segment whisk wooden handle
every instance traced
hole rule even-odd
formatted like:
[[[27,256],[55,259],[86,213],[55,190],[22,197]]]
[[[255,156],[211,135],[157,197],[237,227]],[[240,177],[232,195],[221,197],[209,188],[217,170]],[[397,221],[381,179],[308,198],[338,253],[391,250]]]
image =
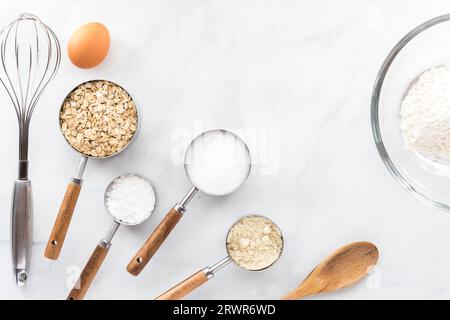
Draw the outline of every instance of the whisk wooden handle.
[[[90,259],[88,261],[74,287],[68,295],[67,300],[82,300],[94,279],[100,268],[109,250],[109,249],[99,244],[95,249],[91,255]]]
[[[202,285],[207,282],[209,278],[204,270],[201,270],[189,277],[166,292],[155,299],[156,300],[177,300],[182,298]]]
[[[157,251],[162,244],[176,225],[180,219],[182,215],[179,211],[174,208],[172,208],[166,216],[142,246],[129,263],[127,267],[128,272],[135,276],[139,275],[153,256]]]
[[[81,188],[81,181],[78,183],[74,182],[70,182],[68,186],[63,200],[61,205],[55,222],[49,239],[46,247],[44,255],[48,258],[53,260],[57,260],[60,254],[72,217],[79,195]]]

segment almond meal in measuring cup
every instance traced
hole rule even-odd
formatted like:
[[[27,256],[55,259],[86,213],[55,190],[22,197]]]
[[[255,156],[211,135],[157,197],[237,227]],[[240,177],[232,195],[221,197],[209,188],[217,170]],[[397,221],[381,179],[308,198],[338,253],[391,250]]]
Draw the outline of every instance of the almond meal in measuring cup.
[[[66,139],[73,148],[87,156],[96,157],[107,157],[116,153],[125,148],[136,132],[138,122],[136,106],[127,92],[119,86],[111,82],[102,80],[83,83],[70,93],[63,103],[60,114],[60,121],[61,129]]]
[[[280,229],[270,220],[262,216],[254,215],[252,216],[246,216],[233,225],[228,234],[226,243],[229,256],[236,264],[248,270],[262,270],[270,266],[278,259],[281,254],[283,246],[283,240]]]

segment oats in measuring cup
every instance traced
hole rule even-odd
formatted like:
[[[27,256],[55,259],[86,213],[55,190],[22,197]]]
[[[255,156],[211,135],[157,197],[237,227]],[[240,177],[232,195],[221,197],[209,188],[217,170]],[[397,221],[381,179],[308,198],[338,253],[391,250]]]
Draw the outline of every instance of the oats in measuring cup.
[[[111,82],[102,80],[85,82],[80,85],[68,95],[64,101],[60,114],[60,119],[61,129],[66,139],[73,148],[85,155],[93,157],[106,157],[114,154],[120,151],[127,146],[136,132],[138,123],[136,106],[127,92],[119,86]]]

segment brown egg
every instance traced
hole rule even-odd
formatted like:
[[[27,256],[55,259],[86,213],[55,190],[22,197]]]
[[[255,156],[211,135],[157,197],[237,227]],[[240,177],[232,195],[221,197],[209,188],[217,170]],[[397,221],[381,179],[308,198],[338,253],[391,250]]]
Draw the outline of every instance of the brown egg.
[[[108,29],[103,24],[96,22],[91,22],[83,25],[73,33],[68,44],[68,55],[73,64],[80,68],[91,68],[96,66],[102,62],[108,53],[110,44],[110,37]]]

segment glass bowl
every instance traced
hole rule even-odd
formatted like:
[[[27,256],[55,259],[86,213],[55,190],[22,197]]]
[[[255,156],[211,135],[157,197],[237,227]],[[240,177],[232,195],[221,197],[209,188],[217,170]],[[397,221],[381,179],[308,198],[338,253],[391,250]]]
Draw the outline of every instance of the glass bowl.
[[[427,21],[413,29],[400,40],[389,53],[382,65],[376,78],[371,99],[371,121],[374,140],[379,153],[385,165],[394,178],[411,194],[428,204],[441,209],[450,210],[450,164],[427,159],[419,154],[406,148],[401,134],[400,123],[400,107],[402,99],[411,83],[423,72],[438,65],[450,65],[450,14],[446,14]]]

